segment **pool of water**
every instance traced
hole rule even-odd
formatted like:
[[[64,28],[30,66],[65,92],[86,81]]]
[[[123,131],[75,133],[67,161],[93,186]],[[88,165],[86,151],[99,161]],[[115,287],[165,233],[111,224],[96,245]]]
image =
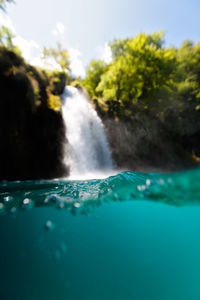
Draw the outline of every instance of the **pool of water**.
[[[132,172],[124,172],[106,179],[79,181],[55,180],[49,181],[1,182],[0,188],[0,300],[40,300],[44,299],[53,300],[82,300],[119,299],[144,300],[148,299],[157,300],[200,300],[200,184],[200,169],[189,171],[171,174],[147,174]]]

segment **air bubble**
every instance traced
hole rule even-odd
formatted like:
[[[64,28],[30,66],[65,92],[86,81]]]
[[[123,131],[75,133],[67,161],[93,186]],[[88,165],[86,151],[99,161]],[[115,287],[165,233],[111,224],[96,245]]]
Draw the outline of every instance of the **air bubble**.
[[[146,184],[148,187],[151,183],[151,180],[149,179],[146,180]]]
[[[59,205],[61,201],[61,199],[58,195],[54,194],[52,195],[50,195],[46,200],[45,198],[46,203],[49,202],[56,204],[56,206],[60,206]]]
[[[23,200],[23,204],[27,205],[28,204],[30,203],[30,199],[26,198]]]
[[[52,195],[49,197],[49,201],[56,202],[58,202],[60,199],[60,197],[55,194],[56,195]]]
[[[64,200],[61,199],[58,205],[59,208],[62,209],[65,207],[65,204]]]
[[[14,214],[15,213],[17,212],[17,208],[16,207],[12,207],[10,210],[10,212]]]
[[[159,182],[160,185],[164,185],[164,183],[165,183],[163,179],[160,179]]]
[[[6,203],[7,203],[13,200],[13,197],[11,196],[7,196],[3,198],[3,202]]]
[[[146,185],[139,185],[141,186],[137,186],[137,190],[140,191],[145,191],[146,189]]]
[[[27,198],[25,198],[22,203],[22,208],[24,209],[28,209],[26,210],[32,209],[33,205],[33,201],[31,199]]]
[[[77,214],[81,206],[82,205],[78,202],[74,202],[72,208],[71,212],[73,213],[71,214]]]
[[[172,179],[170,178],[168,178],[167,181],[170,185],[172,183]]]
[[[80,208],[81,206],[82,205],[78,202],[76,202],[72,205],[76,208]]]
[[[55,226],[51,220],[47,220],[49,221],[46,221],[45,225],[45,229],[48,231],[52,231],[55,227]]]
[[[116,193],[113,194],[113,199],[114,201],[118,201],[119,199],[118,194]]]
[[[45,198],[44,202],[46,205],[49,201],[49,198],[47,198],[49,197]]]

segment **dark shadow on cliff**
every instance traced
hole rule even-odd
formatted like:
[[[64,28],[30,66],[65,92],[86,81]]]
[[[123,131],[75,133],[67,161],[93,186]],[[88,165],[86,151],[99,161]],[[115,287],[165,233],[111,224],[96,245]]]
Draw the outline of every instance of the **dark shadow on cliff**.
[[[13,52],[9,51],[4,48],[0,48],[0,129],[0,139],[1,143],[0,152],[0,180],[46,179],[64,176],[69,173],[63,162],[64,151],[63,144],[65,141],[65,128],[62,117],[61,112],[51,109],[49,104],[51,97],[56,97],[51,93],[49,79],[44,72],[26,64],[22,58]]]
[[[199,166],[199,164],[192,154],[194,152],[199,153],[198,149],[199,145],[198,141],[199,131],[197,123],[199,112],[193,113],[190,114],[188,110],[184,113],[176,115],[173,111],[169,111],[168,118],[162,122],[155,114],[151,113],[147,110],[142,110],[135,106],[130,109],[132,113],[131,117],[124,116],[122,115],[116,118],[111,111],[105,113],[96,103],[96,108],[103,121],[114,160],[118,168],[122,170],[130,170],[144,172],[169,172],[190,169]],[[189,126],[191,117],[192,116],[197,126]],[[185,131],[181,126],[184,122],[188,132]],[[191,130],[196,128],[195,132]]]

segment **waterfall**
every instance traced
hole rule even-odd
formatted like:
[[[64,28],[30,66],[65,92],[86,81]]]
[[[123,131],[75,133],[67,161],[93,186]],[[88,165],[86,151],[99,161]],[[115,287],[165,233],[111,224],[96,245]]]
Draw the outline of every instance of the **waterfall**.
[[[62,110],[63,117],[66,125],[66,137],[68,142],[66,146],[65,157],[65,164],[70,167],[70,178],[76,179],[83,178],[93,178],[102,177],[102,175],[111,171],[113,166],[111,155],[106,137],[104,132],[103,125],[95,110],[94,110],[86,97],[82,92],[75,88],[70,86],[66,86],[64,92],[61,97],[63,103]]]

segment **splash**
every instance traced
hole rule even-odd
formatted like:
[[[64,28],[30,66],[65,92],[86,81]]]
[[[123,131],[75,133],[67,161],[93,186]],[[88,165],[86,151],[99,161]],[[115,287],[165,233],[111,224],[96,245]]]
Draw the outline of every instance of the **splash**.
[[[63,106],[62,110],[63,116],[66,126],[66,137],[68,141],[65,153],[65,164],[70,167],[70,179],[100,178],[108,176],[113,168],[113,164],[109,147],[104,131],[102,122],[84,94],[74,87],[67,86],[62,96]]]
[[[5,182],[0,182],[0,215],[9,212],[13,213],[19,210],[29,210],[35,207],[50,206],[60,209],[65,209],[69,210],[74,214],[81,213],[85,214],[92,208],[108,202],[137,201],[147,201],[161,203],[173,206],[200,206],[200,188],[199,184],[200,176],[200,168],[193,170],[168,174],[129,172],[122,172],[117,175],[102,179],[84,180],[51,180],[27,181]]]

